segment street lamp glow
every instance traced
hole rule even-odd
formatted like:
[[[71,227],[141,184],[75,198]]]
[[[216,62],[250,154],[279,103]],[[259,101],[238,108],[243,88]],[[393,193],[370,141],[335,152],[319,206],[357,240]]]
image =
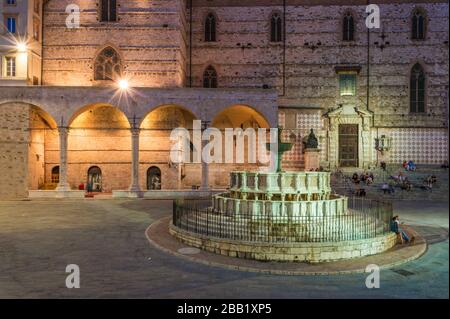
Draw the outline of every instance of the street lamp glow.
[[[27,44],[23,42],[18,42],[16,45],[16,49],[20,52],[26,52],[27,50]]]
[[[129,88],[129,84],[127,80],[123,79],[121,80],[120,80],[118,84],[120,89],[123,90],[127,90]]]

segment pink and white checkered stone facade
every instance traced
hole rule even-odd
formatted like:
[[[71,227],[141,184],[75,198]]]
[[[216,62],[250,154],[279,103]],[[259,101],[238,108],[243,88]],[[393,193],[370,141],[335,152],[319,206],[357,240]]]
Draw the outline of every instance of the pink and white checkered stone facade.
[[[387,129],[380,131],[380,133],[392,138],[392,149],[386,153],[387,160],[391,163],[400,163],[406,160],[412,160],[420,164],[441,164],[448,159],[448,132],[444,129],[418,128],[397,128],[393,129]]]

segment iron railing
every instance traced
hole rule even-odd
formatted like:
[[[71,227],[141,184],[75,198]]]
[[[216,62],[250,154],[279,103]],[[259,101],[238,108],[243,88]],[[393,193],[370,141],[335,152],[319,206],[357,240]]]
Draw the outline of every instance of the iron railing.
[[[348,199],[348,211],[339,214],[327,216],[319,212],[313,215],[296,215],[287,213],[283,215],[271,216],[235,214],[230,212],[218,212],[209,207],[211,201],[173,201],[173,225],[182,230],[201,235],[218,238],[242,241],[271,243],[280,242],[332,242],[373,238],[390,232],[390,224],[393,214],[392,204],[384,202],[355,197]]]

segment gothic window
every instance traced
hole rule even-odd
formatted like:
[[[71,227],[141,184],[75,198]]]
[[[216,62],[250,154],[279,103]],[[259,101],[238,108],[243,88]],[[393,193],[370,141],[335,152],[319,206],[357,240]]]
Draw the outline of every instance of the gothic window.
[[[412,20],[412,39],[417,40],[424,40],[425,38],[425,17],[423,13],[419,10],[415,10],[413,13]]]
[[[410,84],[410,112],[417,113],[421,113],[425,112],[425,74],[423,69],[421,65],[418,63],[413,66],[411,71]]]
[[[208,66],[205,70],[203,76],[203,87],[206,88],[217,88],[217,73],[213,66]]]
[[[208,42],[215,42],[216,40],[216,19],[214,15],[215,14],[209,13],[205,21],[205,41]]]
[[[282,40],[282,19],[279,13],[275,13],[271,16],[271,20],[270,25],[271,26],[270,33],[270,41],[273,42],[281,42]]]
[[[108,22],[117,21],[117,5],[116,0],[101,0],[101,21],[104,22]]]
[[[94,67],[95,73],[94,80],[109,80],[111,81],[121,77],[122,69],[120,58],[118,54],[114,49],[110,47],[105,47],[96,58]]]
[[[353,41],[354,39],[354,30],[355,28],[354,23],[354,19],[351,13],[347,13],[344,17],[343,22],[343,40],[346,41]]]

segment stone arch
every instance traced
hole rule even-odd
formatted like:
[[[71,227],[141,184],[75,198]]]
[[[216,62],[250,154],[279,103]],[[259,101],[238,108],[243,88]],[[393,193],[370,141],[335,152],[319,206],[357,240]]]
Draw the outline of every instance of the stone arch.
[[[173,143],[170,139],[170,135],[173,129],[178,128],[186,128],[192,138],[193,121],[199,118],[191,110],[181,105],[169,104],[164,104],[151,109],[142,119],[139,126],[140,130],[139,150],[140,162],[139,175],[145,178],[140,178],[140,183],[141,189],[147,189],[147,169],[154,166],[159,168],[161,172],[162,189],[175,189],[181,187],[186,180],[185,188],[199,182],[193,182],[192,177],[196,178],[200,176],[199,169],[195,164],[184,164],[180,167],[171,161],[170,153]],[[188,178],[184,179],[185,175]]]
[[[239,127],[244,124],[243,128],[247,128],[246,123],[248,125],[251,123],[257,124],[257,127],[264,128],[270,128],[270,123],[263,114],[254,108],[248,105],[239,104],[235,104],[222,109],[212,116],[212,126],[219,128],[226,128],[222,125],[226,123],[231,123],[234,128]],[[256,128],[255,126],[252,127]]]
[[[232,163],[218,164],[212,164],[210,168],[210,179],[213,185],[220,187],[227,187],[230,172],[237,170],[259,170],[261,166],[267,166],[261,163],[263,159],[257,157],[259,154],[258,149],[260,146],[258,142],[258,128],[270,129],[271,125],[267,118],[254,108],[248,105],[236,104],[224,108],[217,112],[212,118],[211,126],[222,131],[222,139],[223,143],[222,152],[222,157],[225,162],[225,153],[228,152],[228,148],[233,147]],[[234,135],[231,147],[226,137],[224,130],[227,128],[240,128],[244,130],[244,134],[239,136]],[[254,128],[256,133],[254,143],[246,133],[248,128]],[[268,136],[268,131],[266,131],[266,139]],[[257,159],[254,163],[252,158]]]
[[[179,104],[162,104],[152,108],[146,113],[142,117],[138,126],[142,128],[143,125],[147,125],[144,123],[149,120],[149,116],[150,116],[156,112],[166,109],[172,108],[181,111],[185,114],[190,114],[193,119],[199,119],[199,116],[192,110],[187,107],[183,106]]]
[[[120,189],[128,189],[131,179],[130,173],[131,157],[131,126],[128,118],[119,108],[107,103],[96,103],[79,108],[72,116],[68,122],[69,131],[68,136],[68,148],[67,152],[68,166],[68,180],[70,185],[74,188],[81,183],[87,183],[86,178],[86,173],[90,167],[97,166],[101,168],[102,176],[102,191],[107,192]]]
[[[1,101],[0,99],[0,109],[5,105],[11,104],[20,105],[27,105],[32,108],[39,112],[39,113],[46,121],[51,127],[52,128],[57,128],[57,116],[50,110],[44,105],[39,104],[33,101],[28,101],[24,99],[19,101],[13,100],[9,100]]]
[[[77,109],[71,116],[68,122],[67,121],[69,127],[72,126],[74,121],[81,115],[86,112],[91,111],[108,108],[112,109],[110,110],[114,112],[115,112],[121,121],[125,129],[126,128],[130,128],[131,126],[128,118],[126,115],[120,108],[108,103],[94,103],[96,104],[92,104],[86,105]]]
[[[0,166],[9,167],[4,173],[4,179],[10,182],[9,186],[6,186],[0,189],[0,198],[21,198],[28,197],[28,191],[43,189],[47,182],[51,181],[51,171],[49,162],[58,163],[58,158],[59,150],[57,124],[53,116],[44,108],[36,104],[22,101],[2,101],[0,104],[0,122],[6,123],[4,127],[0,127]]]

